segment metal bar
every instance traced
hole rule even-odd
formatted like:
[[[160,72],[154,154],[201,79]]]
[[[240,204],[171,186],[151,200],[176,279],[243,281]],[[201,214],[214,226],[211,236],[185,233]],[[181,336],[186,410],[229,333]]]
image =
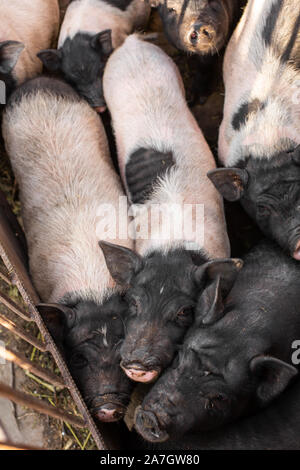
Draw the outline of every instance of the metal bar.
[[[44,352],[47,350],[46,346],[32,335],[16,325],[14,322],[6,318],[0,314],[0,325],[1,325],[7,329],[31,344],[37,348],[41,351]]]
[[[11,450],[15,451],[22,450],[45,450],[45,449],[38,447],[34,447],[26,445],[20,444],[11,443],[10,441],[5,441],[7,442],[0,442],[0,450]]]
[[[64,382],[62,378],[44,369],[40,366],[31,362],[24,356],[18,353],[12,351],[4,347],[0,346],[0,357],[8,361],[16,364],[24,370],[29,371],[53,385],[60,388],[65,388]]]
[[[9,277],[3,270],[3,269],[0,268],[0,277],[6,284],[11,285],[11,281]]]
[[[44,351],[45,349],[51,353],[72,396],[79,412],[85,421],[86,425],[90,431],[99,450],[116,449],[120,449],[120,445],[121,439],[115,438],[115,434],[110,432],[105,424],[96,426],[96,425],[69,372],[65,362],[47,329],[41,316],[35,307],[40,300],[33,286],[28,271],[28,259],[26,255],[26,243],[20,243],[22,237],[16,237],[8,222],[7,211],[3,211],[0,204],[0,255],[12,281],[17,287],[29,311],[30,316],[35,322],[38,327],[43,338],[46,346],[41,343],[37,345],[38,349]],[[38,341],[34,337],[34,344]],[[25,340],[28,341],[28,334],[26,336]],[[0,202],[1,204],[1,191],[0,193]],[[11,325],[8,325],[11,330]],[[32,345],[33,342],[29,341]]]
[[[32,319],[31,319],[28,313],[17,304],[4,294],[0,292],[0,302],[2,303],[14,313],[16,314],[25,320],[31,322],[34,320]]]
[[[75,426],[75,427],[84,428],[86,427],[86,422],[81,418],[65,412],[59,408],[54,407],[49,405],[38,399],[32,397],[24,393],[7,386],[0,382],[0,396],[12,401],[20,405],[31,408],[41,413],[46,414],[51,417],[65,421]]]

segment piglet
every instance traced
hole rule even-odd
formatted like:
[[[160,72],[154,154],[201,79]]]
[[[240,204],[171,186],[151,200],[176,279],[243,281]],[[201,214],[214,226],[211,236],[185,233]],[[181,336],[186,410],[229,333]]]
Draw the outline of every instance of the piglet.
[[[105,238],[131,248],[133,243],[125,237],[121,240],[112,232],[106,233],[106,226],[111,227],[123,218],[127,219],[127,212],[119,213],[119,199],[122,195],[121,185],[110,160],[107,139],[101,122],[96,112],[68,85],[58,80],[41,77],[28,82],[22,86],[12,95],[3,118],[3,133],[5,144],[20,190],[23,223],[28,244],[31,277],[43,303],[38,307],[50,331],[64,354],[71,372],[93,414],[102,421],[114,421],[122,417],[130,397],[131,385],[129,380],[120,368],[120,346],[124,337],[124,322],[128,306],[110,277],[102,252],[97,244],[99,240]]]
[[[300,300],[299,282],[300,274],[299,264],[290,257],[285,255],[278,246],[265,240],[249,252],[244,261],[244,267],[238,274],[227,272],[226,278],[219,277],[206,287],[200,298],[196,309],[195,322],[187,334],[182,348],[171,366],[153,387],[136,411],[135,426],[138,432],[149,442],[159,442],[174,438],[191,431],[207,431],[219,428],[243,416],[256,413],[259,409],[268,405],[283,392],[298,373],[293,361],[295,341],[299,342],[300,330],[299,304]],[[294,361],[298,366],[299,360]]]
[[[300,87],[300,4],[298,0],[271,1],[267,0],[249,0],[247,7],[226,51],[224,67],[224,76],[226,89],[224,115],[219,137],[219,158],[224,167],[210,172],[209,177],[221,193],[227,200],[234,201],[240,200],[246,210],[267,236],[272,238],[288,253],[296,259],[300,260],[300,119],[299,109]]]
[[[178,49],[190,54],[197,56],[197,73],[195,77],[193,88],[194,98],[200,98],[200,102],[204,102],[209,94],[215,68],[215,60],[228,41],[237,22],[241,12],[241,7],[245,2],[245,0],[148,0],[152,6],[158,7],[158,11],[162,21],[165,34],[172,45]]]
[[[102,85],[103,71],[107,60],[113,49],[121,45],[127,35],[137,29],[146,26],[151,8],[140,0],[77,0],[71,2],[67,10],[60,32],[57,50],[43,50],[37,55],[49,71],[60,71],[65,79],[99,112],[104,112],[106,108],[103,96]]]
[[[10,94],[15,87],[25,81],[41,73],[42,69],[42,65],[36,56],[37,52],[42,48],[46,48],[51,47],[57,38],[59,26],[59,8],[57,0],[22,0],[22,3],[18,0],[0,0],[1,21],[0,24],[0,80],[6,84],[6,97]],[[3,101],[0,96],[0,103],[5,104]]]
[[[126,337],[121,349],[122,366],[129,377],[136,381],[147,382],[154,380],[170,362],[187,329],[193,321],[193,309],[199,290],[207,280],[214,279],[220,266],[231,265],[233,270],[239,269],[239,261],[227,259],[230,251],[221,199],[206,175],[208,169],[215,168],[214,158],[195,120],[186,104],[182,80],[174,63],[160,48],[142,40],[136,35],[131,35],[109,59],[104,76],[104,88],[105,98],[112,116],[112,122],[116,138],[120,170],[132,207],[134,222],[137,253],[105,243],[101,244],[111,276],[123,287],[128,286],[126,297],[130,305]],[[185,224],[184,210],[190,211],[192,224]],[[166,222],[170,230],[163,230]]]

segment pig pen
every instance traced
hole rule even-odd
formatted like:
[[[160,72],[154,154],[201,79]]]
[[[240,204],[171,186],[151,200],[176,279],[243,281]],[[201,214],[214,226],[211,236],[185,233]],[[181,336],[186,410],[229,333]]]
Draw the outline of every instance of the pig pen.
[[[6,400],[8,406],[12,406],[13,414],[20,418],[17,408],[32,414],[36,423],[43,423],[43,433],[53,434],[52,438],[37,445],[11,438],[11,434],[5,428],[0,418],[0,448],[9,448],[95,449],[106,450],[119,449],[125,450],[130,436],[124,423],[110,424],[95,424],[73,380],[61,355],[46,328],[35,306],[40,301],[29,276],[25,237],[21,228],[22,222],[19,216],[18,190],[1,142],[0,157],[0,251],[2,266],[0,272],[0,364],[13,362],[13,369],[26,371],[20,386],[16,386],[15,376],[9,385],[0,379],[0,398]],[[220,56],[212,94],[205,104],[192,106],[192,111],[215,156],[217,152],[217,142],[218,130],[222,117],[224,95],[221,70],[223,57]],[[226,211],[233,256],[240,257],[261,237],[258,230],[238,205],[227,203]],[[152,40],[172,57],[181,71],[187,94],[187,101],[191,100],[190,90],[195,66],[190,58],[175,50],[167,41],[162,32],[161,22],[156,12],[152,12],[148,32],[155,32],[158,36]],[[108,112],[102,117],[110,143],[111,154],[117,169],[117,161]],[[60,0],[62,16],[70,0]]]

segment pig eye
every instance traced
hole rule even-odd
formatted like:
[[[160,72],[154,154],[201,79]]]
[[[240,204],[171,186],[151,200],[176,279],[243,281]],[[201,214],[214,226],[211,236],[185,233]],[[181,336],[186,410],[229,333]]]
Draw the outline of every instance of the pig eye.
[[[81,368],[85,367],[88,363],[87,359],[85,357],[82,353],[77,353],[72,356],[71,361],[72,366],[76,367],[77,368]]]
[[[177,322],[181,323],[188,324],[192,321],[193,313],[193,308],[191,307],[186,307],[188,308],[183,308],[178,311],[176,315],[176,318]]]
[[[177,11],[173,8],[168,8],[168,12],[170,13],[174,13]]]
[[[257,210],[257,216],[261,218],[268,217],[270,214],[271,213],[270,208],[264,205],[258,205]]]

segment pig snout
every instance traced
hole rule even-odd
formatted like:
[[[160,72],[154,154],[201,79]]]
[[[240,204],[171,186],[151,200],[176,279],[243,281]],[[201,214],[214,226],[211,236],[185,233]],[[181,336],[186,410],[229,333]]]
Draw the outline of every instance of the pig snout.
[[[106,105],[101,105],[103,106],[96,106],[94,107],[95,111],[99,114],[101,114],[105,112],[107,108]]]
[[[126,410],[126,405],[117,400],[115,396],[108,396],[110,395],[104,397],[100,396],[100,397],[94,399],[90,407],[91,412],[94,417],[100,421],[105,422],[114,422],[119,420],[123,418],[125,414]]]
[[[160,373],[160,368],[155,369],[151,367],[147,368],[143,365],[139,363],[135,362],[134,363],[130,362],[122,361],[120,365],[126,374],[131,380],[139,382],[148,383],[152,382],[157,379]]]
[[[155,414],[151,411],[144,411],[140,405],[136,410],[135,415],[135,427],[138,433],[146,440],[153,443],[163,442],[169,439],[168,433],[163,429],[162,430],[158,419]]]
[[[93,414],[99,421],[104,422],[114,422],[119,420],[123,418],[125,413],[125,407],[119,406],[121,405],[116,405],[112,403],[108,403],[108,404],[103,405],[95,411],[94,412]]]
[[[216,42],[217,34],[216,29],[212,25],[199,23],[201,24],[194,24],[187,34],[186,40],[190,45],[196,49],[202,50],[204,51],[211,48]]]

